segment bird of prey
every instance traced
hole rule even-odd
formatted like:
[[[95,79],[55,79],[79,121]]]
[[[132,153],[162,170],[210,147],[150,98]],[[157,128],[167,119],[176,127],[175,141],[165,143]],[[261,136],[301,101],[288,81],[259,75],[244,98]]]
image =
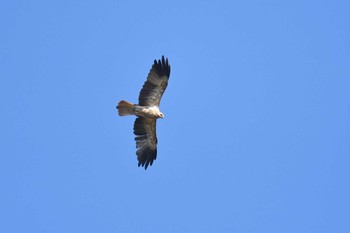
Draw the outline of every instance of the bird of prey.
[[[157,156],[157,147],[156,124],[157,118],[164,118],[163,114],[159,109],[160,102],[163,94],[168,84],[170,73],[170,66],[167,59],[162,56],[161,60],[154,60],[154,63],[141,90],[139,95],[138,104],[134,104],[124,100],[120,101],[117,106],[119,116],[136,115],[137,117],[134,123],[134,131],[137,151],[136,153],[138,161],[138,166],[141,166],[147,169],[147,167],[152,165]]]

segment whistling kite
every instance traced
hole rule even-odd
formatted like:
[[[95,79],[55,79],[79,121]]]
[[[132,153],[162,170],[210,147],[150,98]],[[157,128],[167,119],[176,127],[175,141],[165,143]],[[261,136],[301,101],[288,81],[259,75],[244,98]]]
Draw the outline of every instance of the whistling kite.
[[[161,60],[154,60],[154,63],[142,88],[139,95],[139,103],[135,105],[122,99],[118,104],[117,108],[120,116],[131,115],[136,115],[137,117],[134,124],[134,131],[137,150],[136,154],[138,159],[138,166],[143,165],[146,170],[148,166],[153,164],[153,161],[156,160],[157,154],[156,122],[158,118],[163,118],[164,116],[159,109],[160,101],[167,86],[170,73],[170,66],[167,58],[166,60],[163,55]]]

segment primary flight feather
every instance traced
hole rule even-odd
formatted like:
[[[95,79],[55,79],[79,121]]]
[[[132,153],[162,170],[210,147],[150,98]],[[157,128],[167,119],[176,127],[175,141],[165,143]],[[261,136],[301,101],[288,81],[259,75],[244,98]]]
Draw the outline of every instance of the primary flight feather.
[[[149,165],[152,165],[157,156],[157,147],[156,124],[157,118],[164,118],[164,114],[160,112],[159,107],[162,96],[168,84],[170,73],[170,66],[167,58],[165,59],[163,55],[161,60],[154,60],[154,63],[141,90],[138,98],[139,102],[138,104],[133,104],[125,100],[121,100],[116,107],[120,116],[132,115],[136,115],[137,117],[134,124],[134,131],[137,150],[136,154],[138,161],[138,166],[143,166],[146,170]]]

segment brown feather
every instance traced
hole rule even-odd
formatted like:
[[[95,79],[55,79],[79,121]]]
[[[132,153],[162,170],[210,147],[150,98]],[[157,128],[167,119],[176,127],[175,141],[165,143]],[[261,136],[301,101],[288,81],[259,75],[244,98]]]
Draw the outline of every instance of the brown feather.
[[[123,100],[121,100],[118,104],[116,108],[118,109],[118,112],[119,116],[133,115],[135,114],[134,109],[134,104],[131,103],[127,101]]]
[[[148,166],[153,164],[153,161],[156,160],[157,154],[157,148],[156,125],[156,119],[139,117],[135,119],[134,127],[134,131],[137,150],[138,166],[144,166],[146,170]]]
[[[170,75],[170,66],[167,58],[166,60],[163,55],[161,60],[155,60],[153,65],[148,75],[147,79],[142,88],[139,97],[139,106],[159,106],[162,96],[168,84],[168,80]]]

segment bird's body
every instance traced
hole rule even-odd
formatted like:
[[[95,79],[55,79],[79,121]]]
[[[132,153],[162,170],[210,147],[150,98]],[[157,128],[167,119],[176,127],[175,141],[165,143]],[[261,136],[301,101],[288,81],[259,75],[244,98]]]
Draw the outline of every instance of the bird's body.
[[[159,118],[163,118],[164,116],[160,111],[158,106],[141,106],[137,104],[133,104],[124,100],[123,100],[118,103],[118,112],[120,116],[133,115],[146,118],[153,118],[155,119]]]
[[[158,142],[156,134],[156,120],[159,118],[164,118],[164,114],[160,112],[159,107],[160,101],[167,86],[170,73],[170,66],[168,63],[168,59],[165,60],[163,55],[161,60],[155,60],[153,65],[148,75],[147,79],[142,88],[139,97],[139,104],[134,104],[124,100],[120,101],[116,107],[120,116],[132,115],[136,115],[137,117],[134,124],[134,131],[137,150],[138,166],[143,165],[146,170],[149,165],[152,165],[157,156],[157,142]]]

